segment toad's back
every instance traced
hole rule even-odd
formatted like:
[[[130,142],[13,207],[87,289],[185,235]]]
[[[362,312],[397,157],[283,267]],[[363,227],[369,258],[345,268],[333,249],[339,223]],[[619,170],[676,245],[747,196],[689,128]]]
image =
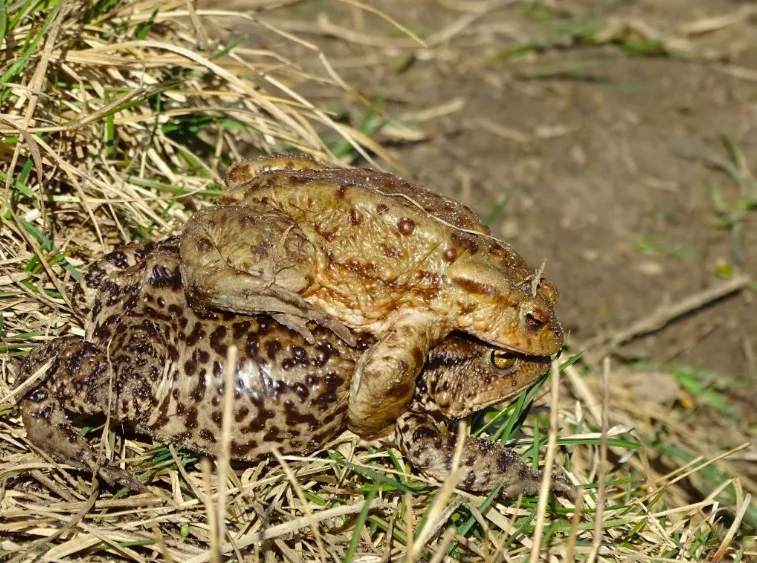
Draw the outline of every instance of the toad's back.
[[[402,293],[396,289],[416,288],[429,299],[445,280],[446,270],[460,259],[486,265],[518,285],[534,274],[521,256],[508,245],[489,236],[489,230],[469,208],[458,202],[391,175],[370,170],[312,169],[278,169],[246,175],[242,163],[235,165],[235,177],[246,179],[222,195],[221,202],[241,202],[253,208],[260,205],[277,210],[292,218],[321,251],[321,271],[335,279],[350,277],[369,280],[367,290],[376,298],[376,291],[386,290],[388,299],[395,304]]]

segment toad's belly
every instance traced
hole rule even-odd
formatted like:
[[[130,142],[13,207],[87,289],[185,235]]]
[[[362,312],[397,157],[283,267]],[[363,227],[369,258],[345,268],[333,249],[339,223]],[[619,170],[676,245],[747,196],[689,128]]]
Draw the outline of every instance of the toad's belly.
[[[252,460],[268,454],[275,448],[284,453],[306,453],[317,449],[344,429],[350,382],[361,350],[350,348],[328,330],[310,325],[316,340],[311,346],[301,336],[264,316],[249,318],[227,315],[224,319],[206,320],[192,319],[183,331],[175,335],[176,359],[167,363],[154,410],[139,423],[139,429],[162,441],[179,444],[196,451],[217,454],[220,447],[223,420],[224,388],[224,369],[229,348],[233,344],[238,348],[238,361],[235,371],[231,439],[232,458]]]
[[[231,440],[231,454],[233,458],[251,460],[269,454],[275,447],[282,453],[308,453],[317,449],[345,428],[348,394],[351,372],[340,375],[333,371],[305,375],[302,381],[272,380],[270,375],[246,365],[236,373],[236,387],[233,402]],[[190,376],[184,373],[181,380],[165,395],[141,429],[162,441],[180,444],[190,449],[217,455],[221,446],[224,395],[223,382],[223,369],[219,374],[202,372]]]

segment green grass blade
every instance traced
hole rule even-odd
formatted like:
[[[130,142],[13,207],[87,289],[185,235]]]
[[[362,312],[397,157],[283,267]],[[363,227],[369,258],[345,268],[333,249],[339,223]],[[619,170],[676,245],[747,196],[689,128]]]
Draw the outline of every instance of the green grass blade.
[[[60,10],[61,4],[56,4],[48,15],[42,27],[30,44],[28,44],[18,60],[0,77],[0,84],[5,84],[12,80],[23,68],[34,53],[36,52],[37,46],[44,37]]]
[[[416,487],[403,483],[395,479],[386,476],[378,471],[371,469],[362,467],[342,459],[334,458],[337,464],[347,467],[353,471],[371,479],[389,485],[398,491],[415,494],[426,492],[429,488],[424,485]]]
[[[7,19],[7,12],[6,5],[4,0],[0,0],[0,46],[1,46],[5,38],[7,31],[8,20]]]
[[[355,554],[360,540],[362,529],[367,519],[371,506],[372,502],[376,495],[378,490],[378,486],[373,486],[368,492],[365,499],[365,503],[355,522],[355,528],[349,545],[344,558],[344,563],[352,563]]]

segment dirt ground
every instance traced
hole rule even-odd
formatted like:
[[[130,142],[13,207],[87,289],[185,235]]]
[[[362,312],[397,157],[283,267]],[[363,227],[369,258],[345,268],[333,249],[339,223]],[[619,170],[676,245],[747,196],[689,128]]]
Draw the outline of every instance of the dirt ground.
[[[391,131],[378,135],[407,169],[406,175],[461,200],[491,220],[494,233],[509,241],[535,265],[546,258],[546,273],[561,289],[560,313],[574,349],[654,315],[657,309],[717,286],[738,273],[757,274],[757,232],[752,211],[741,211],[736,231],[719,225],[718,200],[729,214],[737,211],[739,201],[757,200],[757,191],[748,171],[757,142],[757,70],[757,13],[754,4],[734,1],[686,0],[531,2],[492,2],[421,0],[370,3],[433,44],[424,49],[377,16],[338,2],[299,3],[264,18],[283,30],[296,30],[326,55],[337,73],[369,100],[381,100],[380,113],[410,127],[424,139],[401,143]],[[683,364],[720,373],[756,377],[757,314],[754,287],[704,306],[651,335],[633,339],[618,352],[621,357]],[[294,60],[311,62],[313,74],[326,74],[316,51],[276,37],[253,24],[236,23],[234,30],[249,42],[292,51]],[[717,164],[731,162],[725,138],[743,155],[743,175],[738,182]],[[358,107],[354,100],[323,99],[310,89],[311,99],[337,111]],[[352,124],[360,123],[361,113],[352,109]],[[362,29],[365,33],[341,32],[341,28]],[[648,56],[629,55],[644,49]]]

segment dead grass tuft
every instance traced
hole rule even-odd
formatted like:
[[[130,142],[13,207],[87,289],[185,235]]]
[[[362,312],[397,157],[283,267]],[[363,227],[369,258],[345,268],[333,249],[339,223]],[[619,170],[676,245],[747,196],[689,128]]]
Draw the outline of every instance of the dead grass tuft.
[[[577,506],[532,498],[505,504],[493,494],[484,499],[456,491],[452,479],[440,489],[410,472],[396,451],[367,449],[345,435],[318,457],[287,456],[253,465],[212,467],[188,452],[106,432],[107,445],[131,470],[151,478],[147,494],[99,490],[89,476],[54,463],[28,444],[15,406],[13,360],[41,341],[67,333],[84,333],[69,307],[68,294],[81,265],[123,241],[168,235],[190,215],[202,198],[218,193],[223,169],[242,154],[295,149],[335,163],[340,159],[333,146],[350,147],[350,153],[388,155],[366,135],[334,120],[297,93],[297,86],[313,77],[274,51],[236,49],[213,40],[208,18],[185,2],[126,1],[74,2],[24,0],[0,6],[0,32],[4,33],[0,80],[0,118],[3,195],[0,238],[0,286],[2,370],[0,401],[0,555],[12,561],[134,560],[188,561],[259,560],[267,551],[287,560],[443,560],[445,556],[485,561],[566,560],[683,561],[745,556],[740,523],[749,517],[756,486],[712,452],[703,451],[670,409],[619,401],[609,365],[603,390],[592,370],[564,364],[560,384],[554,386],[555,407],[546,415],[538,385],[500,412],[475,421],[472,427],[514,445],[536,462],[548,440],[542,429],[553,428],[547,450],[583,490]],[[673,459],[667,468],[650,465],[642,447],[660,435],[662,425],[665,443],[683,444],[692,457],[688,464]],[[696,499],[683,484],[714,467],[721,468],[709,493]],[[276,31],[263,8],[250,17],[263,33],[308,45],[292,33]],[[325,84],[337,90],[346,87],[324,59]],[[334,145],[322,140],[328,131],[342,139]],[[97,436],[102,426],[84,429]]]

